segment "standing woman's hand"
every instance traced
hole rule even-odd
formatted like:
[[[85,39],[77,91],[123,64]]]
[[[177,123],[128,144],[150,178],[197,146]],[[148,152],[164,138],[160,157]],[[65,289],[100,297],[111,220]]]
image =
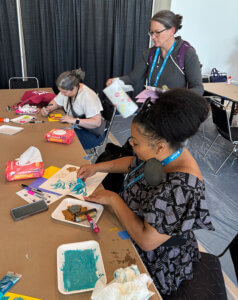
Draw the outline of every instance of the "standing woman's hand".
[[[111,85],[113,81],[115,78],[111,78],[107,80],[106,85],[107,86]]]

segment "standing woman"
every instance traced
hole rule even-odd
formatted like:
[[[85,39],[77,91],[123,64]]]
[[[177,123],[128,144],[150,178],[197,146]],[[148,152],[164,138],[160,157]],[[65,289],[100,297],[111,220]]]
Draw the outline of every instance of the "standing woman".
[[[181,68],[179,63],[178,56],[180,49],[184,42],[179,36],[174,37],[178,30],[182,28],[182,16],[174,13],[168,10],[162,10],[153,16],[150,23],[150,31],[148,32],[152,39],[155,47],[155,51],[151,51],[151,48],[144,51],[139,61],[132,72],[128,75],[119,78],[126,84],[135,85],[142,80],[147,81],[147,85],[152,86],[161,87],[165,85],[170,89],[175,88],[181,88],[186,87],[192,90],[198,94],[203,95],[204,90],[203,88],[200,63],[194,48],[189,45],[184,53],[184,59],[182,59],[185,68]],[[112,83],[113,79],[112,78],[107,81],[107,86]]]
[[[100,144],[104,137],[105,122],[102,118],[100,113],[103,109],[101,102],[99,98],[94,91],[82,83],[86,74],[81,69],[77,69],[70,72],[68,71],[61,73],[55,82],[60,92],[48,105],[41,110],[42,116],[47,116],[51,112],[63,106],[66,115],[62,117],[60,121],[72,124],[77,135],[84,149],[90,149]]]

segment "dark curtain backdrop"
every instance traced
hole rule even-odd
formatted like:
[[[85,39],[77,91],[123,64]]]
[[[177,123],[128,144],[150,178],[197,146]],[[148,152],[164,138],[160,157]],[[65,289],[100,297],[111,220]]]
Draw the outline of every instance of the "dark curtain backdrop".
[[[21,0],[23,25],[27,63],[28,76],[35,76],[39,78],[41,87],[54,87],[55,80],[61,72],[81,67],[86,71],[86,84],[101,94],[102,90],[105,86],[107,78],[128,74],[132,69],[141,54],[148,46],[149,38],[147,34],[152,7],[152,0],[29,0]],[[13,0],[0,0],[6,2],[13,2]]]
[[[16,6],[16,0],[0,0],[0,73],[0,88],[8,88],[8,79],[12,76],[21,76],[21,66],[20,53],[18,31],[17,15]]]

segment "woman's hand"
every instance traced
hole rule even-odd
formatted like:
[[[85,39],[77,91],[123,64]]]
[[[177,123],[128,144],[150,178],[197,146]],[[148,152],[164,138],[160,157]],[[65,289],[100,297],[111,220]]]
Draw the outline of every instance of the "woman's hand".
[[[111,78],[107,80],[106,85],[107,86],[111,85],[113,81],[115,78]]]
[[[60,122],[70,123],[71,124],[75,124],[75,118],[72,117],[68,115],[64,115],[66,116],[61,117]]]
[[[40,114],[44,117],[48,116],[49,112],[47,111],[46,107],[43,107],[40,112],[42,113]]]
[[[77,174],[78,175],[76,176],[84,181],[89,177],[93,176],[97,171],[96,165],[94,164],[90,165],[85,165],[81,166]]]
[[[112,202],[118,197],[120,197],[117,194],[111,191],[107,190],[100,190],[95,192],[91,195],[87,197],[84,197],[85,200],[88,201],[97,203],[105,205],[112,205]]]

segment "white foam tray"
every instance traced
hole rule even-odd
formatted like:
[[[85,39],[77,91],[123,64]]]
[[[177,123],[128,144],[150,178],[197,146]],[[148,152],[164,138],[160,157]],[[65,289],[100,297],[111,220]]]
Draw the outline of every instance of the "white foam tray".
[[[73,198],[65,198],[54,211],[51,215],[51,216],[53,219],[67,223],[73,224],[77,226],[90,227],[90,226],[87,220],[79,222],[75,222],[66,220],[62,212],[62,211],[67,209],[68,207],[69,206],[74,205],[78,205],[85,206],[89,209],[93,209],[93,208],[97,209],[97,213],[95,218],[93,218],[94,222],[97,223],[102,213],[104,208],[102,205],[85,201]]]
[[[96,266],[97,270],[96,274],[98,278],[101,278],[102,282],[106,284],[107,280],[103,262],[101,253],[100,248],[98,242],[97,242],[93,240],[88,241],[73,243],[60,245],[57,249],[57,268],[58,288],[59,292],[63,294],[72,294],[86,292],[93,290],[93,288],[87,289],[78,290],[70,291],[66,291],[64,287],[63,274],[63,270],[62,270],[65,263],[65,251],[72,250],[86,250],[90,249],[95,250],[94,254],[94,258],[97,259],[96,262]]]

